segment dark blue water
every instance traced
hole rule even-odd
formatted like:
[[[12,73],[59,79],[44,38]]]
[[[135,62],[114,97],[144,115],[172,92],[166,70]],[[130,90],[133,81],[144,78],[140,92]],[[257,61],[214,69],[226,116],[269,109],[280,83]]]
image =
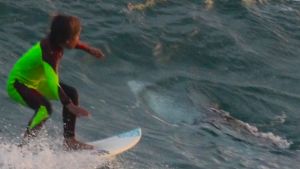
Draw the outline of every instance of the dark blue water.
[[[100,168],[106,166],[113,168],[126,168],[223,169],[294,169],[299,168],[300,133],[299,129],[300,111],[300,66],[300,0],[204,0],[200,1],[150,0],[119,1],[97,0],[75,1],[17,1],[1,0],[0,5],[0,121],[0,168],[41,168],[45,169],[60,168]],[[85,141],[89,141],[110,136],[140,126],[143,131],[142,140],[135,148],[111,160],[101,159],[88,154],[68,153],[61,151],[62,137],[61,105],[53,101],[54,114],[47,123],[41,135],[28,151],[21,152],[16,146],[33,112],[29,109],[16,104],[9,99],[5,90],[5,84],[9,70],[18,58],[29,48],[47,34],[51,16],[57,12],[62,12],[80,17],[83,25],[82,40],[102,49],[107,57],[105,61],[99,61],[80,51],[66,51],[60,70],[62,81],[77,88],[80,95],[81,106],[85,107],[93,113],[91,119],[79,119],[77,125],[77,137]]]

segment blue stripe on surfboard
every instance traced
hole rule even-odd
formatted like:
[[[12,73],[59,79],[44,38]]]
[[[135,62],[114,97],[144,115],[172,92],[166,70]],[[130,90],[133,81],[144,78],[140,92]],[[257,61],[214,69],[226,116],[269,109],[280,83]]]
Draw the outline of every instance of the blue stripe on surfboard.
[[[137,128],[128,132],[123,133],[117,136],[120,138],[132,137],[136,137],[141,136],[141,128]]]

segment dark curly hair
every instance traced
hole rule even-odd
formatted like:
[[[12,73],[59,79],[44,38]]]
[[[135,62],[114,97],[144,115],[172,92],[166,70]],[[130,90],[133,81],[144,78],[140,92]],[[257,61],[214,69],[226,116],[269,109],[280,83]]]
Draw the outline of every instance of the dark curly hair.
[[[70,16],[61,14],[57,14],[59,15],[54,16],[52,20],[50,29],[49,38],[51,43],[54,44],[60,44],[64,43],[68,40],[72,39],[73,38],[79,33],[81,28],[81,24],[79,18],[74,16]]]

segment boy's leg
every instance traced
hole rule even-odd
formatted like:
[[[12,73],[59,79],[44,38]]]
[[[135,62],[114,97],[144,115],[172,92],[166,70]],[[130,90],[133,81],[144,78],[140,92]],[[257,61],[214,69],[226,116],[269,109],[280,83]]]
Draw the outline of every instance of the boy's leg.
[[[14,84],[14,86],[25,102],[29,107],[35,110],[35,113],[30,120],[28,124],[27,130],[24,135],[24,137],[29,137],[36,136],[36,135],[41,128],[43,124],[48,118],[51,115],[52,111],[50,102],[36,90],[31,88],[29,88],[23,84],[17,81]]]
[[[65,107],[63,107],[63,120],[65,143],[64,143],[67,149],[90,149],[94,148],[91,146],[80,142],[75,139],[75,132],[76,116],[72,113]],[[60,84],[60,85],[64,91],[70,98],[72,100],[73,104],[78,105],[79,103],[79,97],[77,92],[76,89],[68,85],[61,83]]]
[[[75,132],[76,116],[72,113],[64,106],[63,109],[63,119],[64,133],[64,137],[66,138],[73,137],[75,136]],[[72,100],[73,104],[78,105],[79,103],[78,95],[76,89],[72,87],[62,83],[60,83],[60,85],[64,91],[70,98]]]

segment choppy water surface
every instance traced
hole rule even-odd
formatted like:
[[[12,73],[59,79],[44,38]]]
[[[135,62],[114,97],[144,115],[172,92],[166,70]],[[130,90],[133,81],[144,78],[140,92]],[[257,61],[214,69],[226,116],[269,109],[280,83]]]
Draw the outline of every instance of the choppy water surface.
[[[1,0],[0,5],[0,116],[0,168],[31,168],[51,169],[56,168],[143,168],[230,169],[234,168],[257,169],[294,169],[300,167],[300,138],[299,134],[300,102],[300,56],[300,2],[296,0],[204,0],[200,1],[150,0],[115,1],[101,0],[75,1],[17,1]],[[5,83],[9,70],[21,54],[46,35],[51,16],[57,12],[62,12],[80,17],[83,25],[82,40],[102,49],[107,56],[106,60],[101,62],[80,51],[66,51],[61,67],[61,80],[77,88],[80,94],[81,104],[93,113],[91,119],[79,119],[77,125],[77,135],[82,140],[88,141],[110,136],[114,134],[140,126],[143,131],[143,138],[135,148],[114,159],[102,159],[86,154],[64,152],[61,148],[62,136],[61,107],[59,103],[53,103],[54,113],[39,138],[28,147],[21,150],[16,146],[25,127],[33,112],[29,109],[16,104],[9,99],[5,91]]]

